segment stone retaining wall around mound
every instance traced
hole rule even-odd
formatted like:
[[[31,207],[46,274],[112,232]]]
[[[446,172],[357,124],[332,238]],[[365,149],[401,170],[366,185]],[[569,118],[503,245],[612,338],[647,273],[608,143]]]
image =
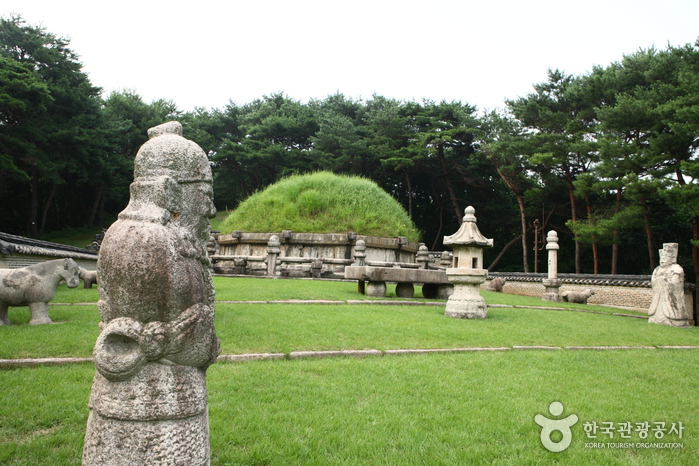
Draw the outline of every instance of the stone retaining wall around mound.
[[[297,233],[287,230],[279,233],[249,233],[236,231],[230,234],[219,235],[217,239],[218,249],[211,257],[214,264],[214,272],[220,274],[249,275],[269,275],[289,277],[309,277],[340,278],[344,277],[344,267],[355,263],[354,248],[359,239],[365,242],[366,263],[389,263],[407,266],[416,266],[415,258],[418,248],[418,243],[410,242],[404,237],[388,238],[359,235],[353,232],[320,234],[316,233]],[[270,263],[274,263],[274,273],[269,273]]]

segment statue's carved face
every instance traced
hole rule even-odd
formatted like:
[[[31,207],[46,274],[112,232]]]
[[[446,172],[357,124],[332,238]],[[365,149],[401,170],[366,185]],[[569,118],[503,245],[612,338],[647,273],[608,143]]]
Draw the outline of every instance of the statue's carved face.
[[[660,258],[660,266],[665,267],[669,266],[675,263],[676,263],[676,258],[674,254],[670,251],[669,251],[663,249],[659,250]]]
[[[216,215],[216,209],[213,202],[213,189],[210,182],[202,181],[179,184],[182,188],[183,196],[182,209],[176,222],[190,231],[204,244],[207,242],[210,234],[210,224],[209,219]]]

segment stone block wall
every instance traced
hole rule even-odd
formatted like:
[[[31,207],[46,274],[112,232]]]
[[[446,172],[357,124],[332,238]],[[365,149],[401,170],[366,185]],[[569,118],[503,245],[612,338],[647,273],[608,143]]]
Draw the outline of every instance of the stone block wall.
[[[77,264],[80,267],[87,270],[96,270],[97,257],[91,258],[70,257],[70,255],[65,255],[58,253],[53,255],[49,254],[43,255],[14,253],[13,255],[9,256],[4,255],[0,256],[0,269],[6,268],[11,269],[21,268],[37,264],[41,262],[64,258],[72,258]]]
[[[96,270],[97,253],[85,249],[12,235],[0,232],[0,269],[15,269],[30,266],[41,262],[64,258],[71,258],[81,267],[87,270]]]
[[[563,281],[560,291],[582,291],[590,289],[596,292],[588,300],[588,304],[594,304],[633,309],[646,312],[650,306],[652,295],[650,275],[602,275],[580,274],[559,274],[558,278]],[[542,280],[548,276],[546,274],[504,273],[497,273],[491,272],[481,288],[485,287],[491,280],[497,277],[505,279],[506,283],[503,288],[503,293],[526,296],[541,297],[544,291]],[[685,304],[691,311],[694,307],[693,302],[694,286],[690,284],[685,284]]]

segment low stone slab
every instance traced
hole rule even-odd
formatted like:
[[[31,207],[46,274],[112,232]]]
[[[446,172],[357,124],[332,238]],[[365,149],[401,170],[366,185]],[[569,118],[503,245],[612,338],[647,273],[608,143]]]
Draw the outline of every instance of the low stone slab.
[[[575,350],[618,350],[639,349],[657,349],[653,346],[567,346],[566,349]]]
[[[430,349],[403,349],[385,350],[383,354],[387,355],[421,354],[438,353],[463,352],[471,352],[494,351],[512,350],[510,347],[471,347],[467,348],[452,348]]]
[[[613,313],[613,315],[617,316],[630,317],[648,320],[650,318],[647,316],[642,316],[634,315],[619,313]]]
[[[415,306],[426,305],[426,302],[416,301],[394,300],[348,300],[346,304],[352,304],[354,305],[359,304],[370,305],[368,304],[385,305],[392,305]],[[443,303],[440,304],[444,305]]]
[[[216,303],[231,304],[268,304],[268,302],[266,301],[218,301],[218,300],[214,302]]]
[[[561,347],[549,346],[513,346],[513,349],[518,350],[559,350],[563,349]]]
[[[49,303],[49,306],[97,306],[97,303],[92,303],[86,302],[88,303]]]
[[[218,362],[241,362],[257,360],[282,359],[286,357],[286,353],[252,353],[248,354],[226,355],[220,355],[217,359]]]
[[[346,304],[346,301],[322,300],[307,300],[293,299],[291,300],[276,300],[267,302],[270,304],[329,304],[327,305],[334,304]]]
[[[62,365],[80,363],[93,362],[93,358],[27,358],[25,359],[0,359],[0,367],[4,368],[19,367],[28,367],[44,365]]]
[[[327,351],[298,351],[289,353],[289,359],[315,358],[336,357],[348,356],[353,357],[378,356],[382,356],[382,351],[371,349],[369,350],[349,350]]]

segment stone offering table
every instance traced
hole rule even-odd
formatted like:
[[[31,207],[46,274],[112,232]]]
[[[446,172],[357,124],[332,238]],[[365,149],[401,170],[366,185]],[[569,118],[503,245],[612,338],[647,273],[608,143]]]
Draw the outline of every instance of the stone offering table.
[[[384,297],[386,292],[386,282],[396,282],[396,296],[403,298],[412,298],[414,294],[414,284],[423,283],[422,291],[425,298],[430,299],[440,298],[445,299],[450,295],[453,287],[449,282],[444,270],[433,270],[391,267],[361,266],[350,266],[345,268],[345,279],[358,280],[360,293],[373,297]]]

